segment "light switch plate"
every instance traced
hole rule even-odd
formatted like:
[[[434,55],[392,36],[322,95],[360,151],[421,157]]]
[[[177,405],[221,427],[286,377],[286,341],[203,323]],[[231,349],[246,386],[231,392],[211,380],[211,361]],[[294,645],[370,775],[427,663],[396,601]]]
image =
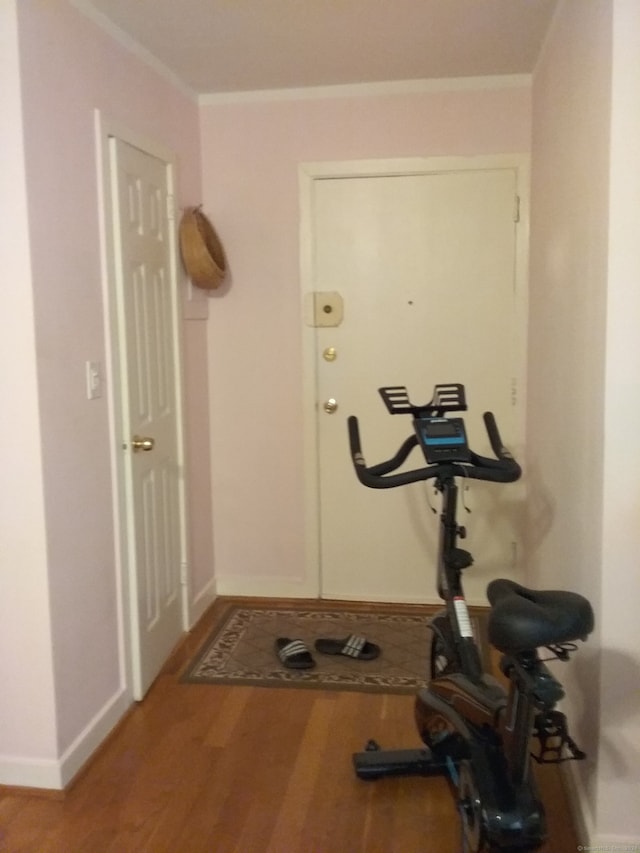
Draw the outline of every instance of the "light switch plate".
[[[102,397],[102,372],[100,362],[88,361],[85,363],[86,385],[86,392],[88,400],[96,399]]]

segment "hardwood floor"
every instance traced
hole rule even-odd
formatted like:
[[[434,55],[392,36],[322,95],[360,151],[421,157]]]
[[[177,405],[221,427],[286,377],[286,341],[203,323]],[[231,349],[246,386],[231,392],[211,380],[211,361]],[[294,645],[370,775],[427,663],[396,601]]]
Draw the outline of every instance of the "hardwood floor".
[[[0,853],[224,853],[459,853],[459,828],[449,786],[443,778],[401,778],[364,782],[354,777],[350,757],[372,736],[384,747],[419,747],[413,729],[413,697],[279,688],[233,687],[179,683],[178,675],[209,632],[218,610],[218,603],[175,652],[144,701],[135,707],[66,794],[58,798],[0,791]],[[553,840],[540,849],[545,853],[566,853],[578,847],[557,767],[546,766],[539,775]]]

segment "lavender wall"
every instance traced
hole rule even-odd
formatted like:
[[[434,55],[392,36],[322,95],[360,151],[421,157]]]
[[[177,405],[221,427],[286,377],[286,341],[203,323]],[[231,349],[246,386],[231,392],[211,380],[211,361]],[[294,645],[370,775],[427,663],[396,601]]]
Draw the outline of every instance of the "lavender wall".
[[[14,2],[0,3],[0,102],[2,106],[0,141],[0,259],[2,274],[0,322],[0,397],[3,411],[0,420],[0,463],[4,484],[0,494],[0,643],[0,679],[3,685],[0,732],[0,765],[8,778],[18,778],[25,761],[36,758],[45,763],[55,758],[55,707],[50,636],[44,505],[41,486],[41,446],[33,316],[33,295],[29,286],[31,276],[21,107],[16,8]]]
[[[640,504],[638,454],[630,453],[640,416],[633,367],[639,360],[640,303],[637,284],[640,265],[635,213],[640,195],[640,171],[635,154],[640,145],[637,101],[640,73],[637,44],[640,33],[640,11],[634,0],[561,0],[534,77],[533,104],[528,436],[529,508],[528,550],[533,583],[573,588],[591,598],[596,615],[596,631],[571,664],[559,671],[568,688],[567,708],[575,737],[589,753],[589,761],[571,766],[574,791],[584,823],[582,843],[605,847],[636,845],[640,839],[640,817],[636,804],[639,781],[639,715],[640,636],[635,605],[640,594],[636,557],[640,543],[637,511]]]
[[[228,104],[204,103],[201,111],[204,201],[214,216],[228,252],[232,276],[229,291],[211,301],[209,366],[211,381],[212,473],[214,489],[216,583],[221,592],[272,595],[312,594],[318,579],[305,577],[303,453],[302,350],[299,253],[299,164],[311,161],[419,157],[454,155],[465,156],[528,152],[530,143],[530,88],[519,80],[519,86],[459,88],[454,81],[449,88],[402,95],[378,95]],[[255,413],[261,413],[259,432],[255,428]]]
[[[66,3],[47,4],[28,1],[17,5],[17,41],[19,48],[32,295],[42,467],[25,486],[44,493],[46,565],[39,565],[40,595],[49,594],[48,619],[40,619],[25,600],[15,613],[33,646],[46,648],[53,668],[55,744],[46,751],[53,780],[57,769],[64,776],[91,737],[92,728],[118,715],[124,693],[122,662],[120,596],[116,571],[107,397],[87,402],[83,367],[86,360],[100,361],[106,369],[94,110],[175,152],[178,160],[178,206],[200,202],[200,157],[197,103],[151,70]],[[201,598],[212,590],[211,518],[207,418],[200,399],[207,386],[205,321],[185,321],[187,419],[192,489],[190,493],[193,598]],[[37,764],[44,756],[29,708],[29,654],[26,643],[13,650],[11,704],[3,710],[12,720],[10,745],[0,741],[0,753]],[[23,584],[23,572],[32,568],[15,565],[16,580],[7,585]],[[15,284],[29,292],[28,278]],[[27,365],[13,364],[28,377]],[[198,417],[188,418],[192,407]],[[22,785],[29,781],[8,779]]]

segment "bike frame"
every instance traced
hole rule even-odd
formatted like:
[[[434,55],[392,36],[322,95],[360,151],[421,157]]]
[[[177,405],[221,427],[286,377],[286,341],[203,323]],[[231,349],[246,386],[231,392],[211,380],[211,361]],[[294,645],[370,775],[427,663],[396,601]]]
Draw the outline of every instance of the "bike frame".
[[[513,656],[505,655],[501,661],[501,670],[509,682],[508,694],[497,680],[484,671],[479,650],[474,638],[467,626],[468,620],[460,564],[471,565],[471,555],[457,548],[458,538],[463,537],[465,532],[457,523],[458,487],[454,477],[437,481],[436,488],[442,495],[438,556],[438,591],[445,603],[445,610],[432,619],[431,628],[443,643],[450,660],[455,663],[457,670],[432,679],[427,689],[429,693],[443,700],[458,720],[458,730],[472,737],[474,730],[491,729],[501,738],[511,782],[515,785],[526,785],[530,776],[530,740],[535,716],[538,712],[551,710],[564,694],[562,688],[539,658],[536,650]]]
[[[390,414],[412,414],[415,430],[392,458],[368,467],[362,452],[357,417],[349,416],[348,425],[351,456],[356,475],[363,485],[376,489],[397,487],[432,479],[442,497],[437,564],[437,588],[445,607],[429,621],[433,634],[431,679],[415,698],[415,720],[425,750],[382,750],[371,740],[364,751],[352,756],[357,777],[367,779],[405,775],[449,775],[453,781],[465,840],[474,849],[534,850],[546,837],[544,809],[531,770],[531,736],[540,741],[540,754],[533,756],[542,763],[585,758],[568,734],[565,716],[554,708],[564,691],[538,656],[537,647],[546,645],[554,655],[566,661],[575,639],[584,639],[593,628],[593,615],[588,600],[574,593],[529,590],[507,579],[496,579],[487,587],[492,609],[488,629],[495,646],[504,652],[499,665],[509,689],[485,670],[474,636],[462,586],[462,572],[473,563],[471,553],[457,546],[467,533],[456,519],[460,477],[506,483],[519,479],[521,469],[501,440],[492,412],[483,415],[494,458],[477,455],[469,448],[462,418],[448,418],[448,412],[467,410],[463,385],[437,385],[431,402],[421,407],[411,404],[405,386],[391,386],[379,389]],[[397,471],[418,444],[422,449],[428,466],[401,472]],[[555,630],[557,608],[562,608],[568,620]],[[438,669],[439,651],[445,664]]]
[[[447,621],[454,644],[454,652],[461,671],[474,683],[478,683],[482,678],[483,670],[480,655],[472,633],[468,631],[463,635],[460,624],[460,616],[466,614],[466,603],[461,578],[463,569],[458,567],[454,556],[458,553],[457,542],[459,537],[464,534],[457,521],[458,487],[454,477],[436,481],[436,488],[442,495],[442,505],[438,551],[437,579],[438,593],[445,603]],[[459,552],[469,559],[462,561],[471,566],[471,556],[465,552]]]

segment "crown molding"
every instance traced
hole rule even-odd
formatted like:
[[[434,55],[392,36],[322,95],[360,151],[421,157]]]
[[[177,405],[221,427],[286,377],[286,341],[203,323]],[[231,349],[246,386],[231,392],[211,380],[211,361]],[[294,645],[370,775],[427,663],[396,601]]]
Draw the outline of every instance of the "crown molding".
[[[437,78],[323,86],[212,93],[198,95],[199,106],[242,103],[345,98],[375,96],[417,94],[433,92],[500,89],[507,88],[526,88],[531,86],[532,78],[530,74],[518,74],[475,77]]]
[[[94,23],[98,27],[140,61],[152,69],[161,77],[180,91],[191,100],[197,101],[198,97],[196,92],[184,83],[182,79],[131,36],[115,24],[91,4],[90,0],[69,0],[70,4]]]

